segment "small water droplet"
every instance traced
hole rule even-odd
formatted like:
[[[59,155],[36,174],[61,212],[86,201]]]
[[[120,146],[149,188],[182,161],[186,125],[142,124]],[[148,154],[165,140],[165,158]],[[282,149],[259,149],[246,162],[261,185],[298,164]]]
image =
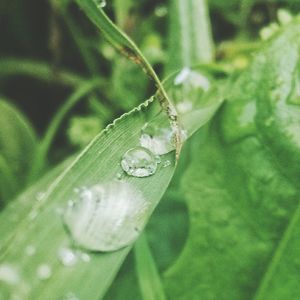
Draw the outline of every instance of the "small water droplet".
[[[41,280],[45,280],[49,279],[52,275],[52,268],[47,264],[40,264],[37,269],[36,274],[37,272],[37,277]]]
[[[170,160],[166,160],[163,164],[164,169],[165,168],[171,165],[171,164]]]
[[[142,129],[142,133],[140,138],[140,142],[141,146],[148,149],[156,155],[162,155],[170,152],[175,150],[175,132],[170,126],[169,122],[165,116],[165,115],[160,114],[150,122],[145,124],[145,125]],[[187,137],[187,133],[183,130],[180,131],[181,137],[181,141],[184,141]]]
[[[36,252],[36,248],[32,245],[28,245],[25,249],[25,253],[29,256],[33,256]]]
[[[64,296],[63,300],[79,300],[79,299],[73,292],[69,292]]]
[[[117,180],[123,180],[125,177],[125,173],[121,171],[117,173]]]
[[[67,247],[61,247],[58,251],[58,257],[60,261],[64,266],[69,266],[67,267],[73,266],[78,262],[78,258],[75,252],[71,249]]]
[[[1,281],[11,285],[18,284],[20,280],[20,276],[17,270],[13,265],[9,264],[1,264],[0,267],[0,283]]]
[[[86,190],[89,192],[81,193],[76,200],[74,206],[68,207],[64,215],[64,221],[74,241],[83,248],[93,251],[114,251],[131,244],[135,241],[141,231],[144,227],[149,215],[149,204],[138,189],[127,182],[115,181],[105,184],[92,186]],[[133,228],[139,228],[138,232]]]
[[[4,264],[0,264],[0,299],[20,300],[27,299],[28,299],[28,294],[30,291],[30,287],[21,277],[19,271],[17,267],[9,263],[2,263]]]
[[[161,162],[161,157],[158,155],[155,156],[155,157],[157,164],[160,164]]]
[[[152,175],[156,172],[158,162],[156,156],[149,150],[143,147],[136,147],[127,151],[123,156],[121,161],[121,165],[123,169],[128,175],[136,177],[146,177]]]
[[[39,200],[39,202],[43,200],[44,200],[45,196],[45,193],[44,192],[40,192],[36,194],[36,198],[38,202]]]
[[[85,253],[86,252],[81,252],[80,255],[81,260],[84,262],[90,262],[91,259],[89,254]]]
[[[160,5],[155,8],[155,12],[154,12],[157,17],[163,17],[167,15],[168,11],[168,10],[167,6],[164,5]]]
[[[180,72],[175,78],[174,81],[174,85],[187,85],[191,86],[195,88],[197,87],[203,89],[205,92],[209,89],[211,84],[209,80],[206,76],[199,72],[191,70],[190,68],[184,67]]]
[[[96,3],[98,8],[104,8],[107,4],[106,0],[95,0]]]

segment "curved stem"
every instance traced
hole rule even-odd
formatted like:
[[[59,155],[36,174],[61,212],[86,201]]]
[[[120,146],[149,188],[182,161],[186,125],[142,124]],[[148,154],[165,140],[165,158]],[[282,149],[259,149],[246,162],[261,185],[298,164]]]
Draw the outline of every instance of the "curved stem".
[[[85,79],[74,73],[66,70],[61,70],[58,72],[53,72],[53,69],[50,64],[40,61],[36,61],[28,59],[18,58],[2,58],[0,61],[0,77],[3,76],[25,75],[29,76],[49,82],[54,82],[58,84],[62,84],[68,86],[78,86],[78,84],[82,83]]]

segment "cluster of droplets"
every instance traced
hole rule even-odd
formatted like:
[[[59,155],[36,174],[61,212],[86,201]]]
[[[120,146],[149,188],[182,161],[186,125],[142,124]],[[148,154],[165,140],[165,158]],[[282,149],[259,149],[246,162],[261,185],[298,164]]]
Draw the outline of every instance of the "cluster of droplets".
[[[121,162],[122,169],[130,176],[139,177],[146,177],[155,174],[156,171],[160,162],[158,156],[166,154],[174,150],[176,146],[175,141],[177,134],[171,126],[167,117],[163,112],[161,112],[143,127],[139,141],[141,145],[127,151],[123,156]],[[193,110],[197,105],[204,93],[207,92],[211,84],[209,79],[203,74],[192,70],[188,68],[184,68],[173,80],[169,93],[176,106],[177,109],[181,115],[183,115]],[[183,141],[187,138],[187,134],[185,130],[179,129],[180,140]],[[171,165],[163,163],[163,167]]]
[[[157,171],[160,164],[162,169],[168,167],[173,163],[162,156],[176,149],[175,140],[177,132],[170,125],[168,117],[161,112],[142,128],[139,143],[136,147],[127,150],[122,157],[120,163],[122,170],[116,176],[117,180],[102,184],[98,184],[77,191],[74,199],[70,200],[63,215],[64,222],[74,242],[82,248],[92,251],[115,251],[131,244],[135,241],[144,227],[150,213],[150,204],[136,186],[123,179],[127,176],[142,178],[154,175]],[[173,86],[176,92],[173,96],[178,110],[182,113],[193,109],[194,98],[189,98],[195,89],[201,94],[209,88],[210,82],[204,75],[185,68],[174,79]],[[61,248],[58,254],[62,263],[71,266],[77,262],[78,257],[71,249]],[[180,130],[180,140],[184,141],[187,136],[185,130]],[[187,100],[192,102],[187,104]]]

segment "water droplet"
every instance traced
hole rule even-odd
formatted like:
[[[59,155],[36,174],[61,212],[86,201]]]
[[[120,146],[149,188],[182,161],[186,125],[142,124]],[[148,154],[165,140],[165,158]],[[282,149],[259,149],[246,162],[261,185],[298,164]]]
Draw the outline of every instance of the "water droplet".
[[[1,264],[0,267],[0,283],[1,281],[11,285],[18,284],[20,280],[20,278],[19,274],[17,270],[13,265],[9,264]]]
[[[64,296],[63,300],[79,300],[79,299],[74,293],[70,292],[69,292]]]
[[[89,254],[85,253],[86,252],[81,252],[80,255],[81,260],[84,262],[90,262],[91,259]]]
[[[123,180],[125,177],[125,173],[121,171],[117,173],[117,180]]]
[[[141,231],[144,227],[149,214],[148,208],[149,204],[145,199],[140,191],[127,182],[114,181],[106,184],[93,186],[80,194],[73,207],[67,207],[64,217],[64,221],[74,241],[83,248],[93,251],[114,251],[131,244],[135,241]],[[139,229],[138,233],[135,228]]]
[[[167,6],[164,5],[160,5],[155,8],[155,12],[154,12],[157,17],[163,17],[167,15],[168,11],[168,10]]]
[[[96,3],[98,8],[103,8],[107,5],[106,0],[95,0]]]
[[[38,267],[36,272],[39,279],[41,280],[45,280],[49,279],[52,275],[52,271],[51,267],[47,264],[40,264]]]
[[[166,160],[163,164],[164,169],[165,168],[171,165],[171,164],[170,160]]]
[[[58,257],[61,262],[64,266],[69,266],[67,267],[73,266],[78,262],[78,258],[75,252],[71,249],[67,247],[61,247],[58,252]]]
[[[142,129],[142,133],[140,138],[140,142],[141,146],[148,149],[156,155],[162,155],[170,152],[175,150],[175,132],[170,126],[169,122],[165,116],[165,115],[160,114],[151,121],[152,122],[147,123]],[[181,140],[183,141],[186,139],[187,135],[185,131],[181,129]]]
[[[39,200],[39,202],[43,200],[44,200],[45,196],[45,193],[44,192],[40,192],[36,194],[36,198],[38,202]]]
[[[36,248],[32,245],[28,245],[25,249],[25,253],[29,256],[33,256],[36,252]]]
[[[190,68],[184,67],[180,72],[175,78],[174,81],[174,85],[187,85],[196,88],[196,87],[201,88],[205,91],[207,91],[208,90],[210,86],[210,82],[206,76],[199,72],[191,70]]]
[[[30,288],[27,284],[27,283],[23,281],[20,275],[19,271],[17,267],[11,264],[7,263],[2,263],[4,264],[0,264],[0,299],[20,300],[24,299],[28,299],[28,293],[30,292]]]
[[[136,147],[127,151],[122,158],[121,163],[121,165],[123,169],[128,175],[136,177],[146,177],[152,175],[156,172],[158,162],[156,157],[152,152],[147,149],[143,147]]]
[[[156,154],[155,159],[158,165],[159,164],[161,163],[161,158],[158,154],[157,156]]]

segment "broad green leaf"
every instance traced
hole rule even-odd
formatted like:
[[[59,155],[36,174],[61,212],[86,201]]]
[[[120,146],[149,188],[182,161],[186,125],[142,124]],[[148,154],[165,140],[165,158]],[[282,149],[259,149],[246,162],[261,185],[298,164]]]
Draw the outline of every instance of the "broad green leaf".
[[[228,87],[227,102],[211,126],[199,133],[198,138],[194,140],[193,155],[194,159],[187,172],[183,184],[190,214],[190,228],[187,243],[179,259],[165,274],[165,284],[167,293],[171,299],[241,299],[271,300],[297,299],[300,293],[299,286],[300,271],[297,264],[299,244],[298,240],[300,216],[299,203],[300,196],[299,171],[299,155],[300,108],[295,102],[297,96],[300,44],[299,18],[269,41],[256,56],[251,66]]]
[[[24,185],[25,180],[32,163],[36,148],[36,136],[31,126],[27,120],[16,107],[11,104],[5,99],[1,98],[0,101],[0,164],[1,187],[0,196],[1,200],[3,206],[7,200],[18,192]]]

